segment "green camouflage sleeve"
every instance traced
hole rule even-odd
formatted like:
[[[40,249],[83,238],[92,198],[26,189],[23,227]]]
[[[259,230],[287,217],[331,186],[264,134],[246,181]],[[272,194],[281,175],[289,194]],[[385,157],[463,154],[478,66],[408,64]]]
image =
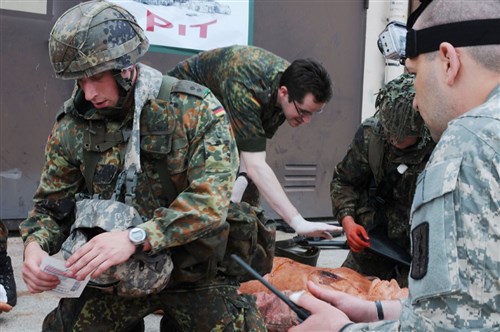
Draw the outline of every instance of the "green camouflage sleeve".
[[[81,190],[84,180],[78,162],[73,154],[76,150],[74,143],[77,140],[75,136],[77,125],[66,116],[54,125],[45,147],[45,161],[42,171],[39,186],[34,196],[34,208],[29,214],[28,218],[20,224],[20,233],[25,244],[34,241],[38,242],[44,250],[55,255],[68,234],[72,222],[74,203],[74,195]]]
[[[360,203],[360,199],[367,191],[373,176],[369,165],[368,154],[369,138],[372,132],[372,127],[361,125],[358,129],[353,139],[343,160],[335,167],[330,188],[330,195],[332,202],[333,215],[337,220],[341,221],[343,217],[349,215],[355,217],[357,209],[361,208]]]
[[[500,175],[500,84],[486,103],[449,122],[446,130],[441,137],[424,171],[419,177],[413,203],[411,219],[412,263],[409,284],[413,310],[403,313],[402,327],[413,326],[419,331],[458,330],[495,331],[500,325]]]
[[[187,145],[182,148],[187,149],[187,160],[169,160],[169,167],[187,170],[187,188],[181,192],[168,208],[162,207],[155,210],[153,218],[141,226],[147,231],[153,252],[166,248],[183,245],[199,238],[219,227],[225,222],[230,196],[238,167],[238,154],[233,134],[224,109],[208,89],[203,99],[181,93],[172,97],[171,104],[177,106],[174,111],[177,119],[177,123],[174,135],[174,149],[177,140],[181,141],[187,139]],[[178,165],[174,163],[183,163]]]
[[[234,131],[238,147],[241,150],[251,152],[258,152],[265,151],[266,147],[266,134],[262,124],[261,115],[262,110],[265,105],[261,105],[261,101],[257,100],[252,94],[244,83],[229,79],[224,84],[224,90],[225,102],[232,127]]]
[[[267,130],[263,124],[263,112],[272,111],[275,101],[270,101],[271,95],[274,91],[273,83],[279,73],[283,72],[289,65],[288,61],[272,53],[260,48],[252,46],[235,45],[202,52],[183,61],[168,71],[168,74],[181,79],[191,80],[209,88],[222,103],[226,107],[239,149],[245,151],[256,152],[265,151],[267,138],[266,134]]]

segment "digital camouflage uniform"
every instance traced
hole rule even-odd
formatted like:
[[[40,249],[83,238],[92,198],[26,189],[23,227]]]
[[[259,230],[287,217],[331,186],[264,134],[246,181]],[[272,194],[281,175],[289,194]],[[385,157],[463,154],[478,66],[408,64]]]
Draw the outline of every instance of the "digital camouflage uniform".
[[[26,245],[35,240],[51,256],[59,251],[74,220],[75,194],[86,190],[84,150],[93,149],[97,156],[97,162],[90,191],[108,200],[112,195],[118,175],[123,168],[127,137],[138,109],[142,110],[140,118],[140,168],[132,204],[146,221],[139,226],[145,230],[151,246],[151,253],[158,253],[168,249],[171,253],[174,267],[168,286],[159,293],[145,297],[133,298],[122,297],[87,286],[80,298],[65,298],[60,300],[58,307],[45,318],[43,331],[143,331],[142,317],[160,308],[165,312],[160,329],[167,331],[192,331],[265,330],[265,324],[258,311],[253,297],[237,295],[238,284],[234,278],[226,277],[219,269],[225,251],[229,226],[225,220],[231,191],[237,169],[237,148],[223,107],[207,88],[191,82],[178,82],[171,90],[169,102],[157,98],[163,76],[159,71],[137,62],[137,79],[131,90],[134,102],[128,107],[126,101],[117,109],[96,110],[85,99],[79,88],[64,105],[48,139],[40,183],[34,197],[34,208],[20,226],[20,232]],[[116,4],[95,1],[82,3],[69,10],[61,30],[53,29],[49,43],[51,58],[57,77],[76,79],[115,68],[128,68],[120,62],[130,62],[147,50],[147,40],[131,15]],[[167,204],[167,193],[157,170],[162,166],[166,168],[178,194],[171,204]],[[128,41],[128,46],[137,39],[140,43],[134,50],[121,57],[109,59],[104,56],[117,51],[123,53],[122,40]],[[88,140],[102,125],[109,141],[96,144]],[[75,49],[91,45],[88,56],[82,49],[75,52],[78,62],[64,58]],[[78,42],[78,38],[92,36],[96,39],[90,44]],[[84,76],[76,70],[88,64]],[[85,26],[71,15],[81,16]],[[58,38],[63,40],[69,36],[69,42],[59,42]],[[93,52],[98,47],[104,48],[101,52]],[[83,28],[74,33],[76,26]],[[100,45],[94,41],[107,41]]]
[[[500,331],[500,325],[500,232],[500,103],[500,84],[492,92],[484,104],[451,121],[439,141],[426,168],[419,177],[411,214],[411,228],[413,257],[409,283],[410,297],[404,304],[400,321],[389,321],[367,324],[357,324],[347,327],[344,331],[456,331],[460,330],[477,331]]]
[[[281,124],[285,121],[284,113],[276,104],[280,78],[285,69],[290,65],[288,61],[270,52],[254,46],[242,46],[236,45],[202,52],[181,62],[175,67],[169,70],[168,74],[177,78],[191,80],[209,88],[223,105],[229,117],[235,136],[239,151],[258,152],[266,151],[266,140],[272,138]],[[255,206],[259,206],[258,192],[256,186],[251,182],[246,191],[243,200]]]
[[[410,280],[411,298],[415,313],[404,312],[404,319],[413,323],[422,330],[431,330],[444,326],[452,329],[461,327],[472,328],[500,328],[500,196],[500,84],[492,92],[486,103],[450,122],[419,181],[412,209],[412,249],[414,253]],[[428,246],[423,240],[425,233],[428,237]]]
[[[383,229],[390,239],[410,253],[410,243],[409,232],[410,228],[409,217],[411,205],[418,175],[423,170],[435,144],[428,136],[421,137],[416,144],[403,150],[397,148],[388,142],[388,137],[393,135],[392,131],[397,131],[404,137],[404,130],[393,124],[389,127],[383,127],[379,117],[395,112],[384,108],[408,106],[408,110],[401,110],[397,112],[413,112],[411,107],[414,91],[412,87],[413,79],[404,75],[386,85],[379,100],[389,99],[387,105],[376,105],[381,107],[375,117],[366,119],[358,129],[343,160],[335,167],[331,184],[331,195],[334,217],[340,221],[347,215],[352,216],[357,224],[361,225],[368,231],[376,227]],[[408,268],[396,264],[389,259],[364,250],[358,253],[350,251],[342,266],[348,267],[368,276],[375,276],[385,280],[395,279],[401,287],[407,287]],[[398,93],[411,94],[404,103],[399,100]],[[407,170],[401,175],[397,170],[398,165],[407,165]],[[376,166],[372,160],[373,154],[377,154]],[[423,128],[423,123],[414,127]],[[396,114],[394,121],[401,118]],[[405,85],[410,92],[406,92]],[[390,120],[384,119],[385,123]]]

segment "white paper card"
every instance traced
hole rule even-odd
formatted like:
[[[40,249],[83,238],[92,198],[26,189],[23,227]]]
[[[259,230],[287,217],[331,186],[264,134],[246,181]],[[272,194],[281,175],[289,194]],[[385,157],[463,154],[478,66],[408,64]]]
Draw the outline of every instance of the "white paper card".
[[[60,279],[60,284],[54,289],[49,292],[57,296],[65,298],[78,298],[81,294],[90,279],[90,274],[82,281],[72,278],[66,277],[65,272],[69,269],[65,267],[65,261],[55,258],[51,256],[46,256],[42,262],[40,268],[45,272],[56,276]]]

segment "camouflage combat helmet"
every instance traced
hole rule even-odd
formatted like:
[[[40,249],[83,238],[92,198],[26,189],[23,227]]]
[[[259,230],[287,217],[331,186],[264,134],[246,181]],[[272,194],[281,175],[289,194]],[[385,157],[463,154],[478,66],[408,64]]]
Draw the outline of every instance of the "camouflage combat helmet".
[[[376,100],[375,105],[377,112],[379,118],[385,133],[390,137],[396,137],[400,141],[409,136],[424,137],[428,137],[428,132],[423,120],[418,112],[414,110],[412,105],[415,94],[414,85],[414,76],[409,74],[404,74],[392,80],[379,90]]]
[[[68,79],[79,79],[92,76],[107,70],[122,70],[135,64],[141,56],[148,52],[149,42],[143,31],[134,18],[127,10],[115,4],[105,1],[94,0],[82,3],[66,11],[56,22],[50,34],[49,41],[49,56],[57,78]]]

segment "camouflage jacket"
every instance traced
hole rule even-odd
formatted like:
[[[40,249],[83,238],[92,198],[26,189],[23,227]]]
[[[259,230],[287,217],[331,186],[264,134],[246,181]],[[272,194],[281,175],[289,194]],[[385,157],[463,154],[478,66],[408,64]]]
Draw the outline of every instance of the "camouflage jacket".
[[[419,177],[411,214],[413,259],[409,282],[410,298],[406,301],[399,321],[351,325],[344,331],[500,331],[500,232],[500,110],[500,85],[498,85],[484,104],[451,121],[436,147],[425,170]]]
[[[139,63],[138,68],[138,79],[135,86],[135,103],[143,103],[140,125],[141,138],[140,143],[142,172],[138,175],[133,205],[147,221],[139,227],[145,229],[154,253],[170,247],[176,269],[190,268],[198,263],[224,254],[228,226],[225,220],[231,191],[238,165],[236,144],[228,121],[220,104],[209,90],[198,85],[198,92],[188,93],[174,90],[170,95],[170,103],[156,99],[162,78],[161,72]],[[75,194],[83,191],[85,187],[84,170],[84,137],[87,130],[92,130],[91,124],[104,123],[107,133],[119,131],[132,126],[133,110],[119,121],[104,117],[92,108],[82,111],[77,96],[65,102],[63,116],[55,123],[46,145],[45,160],[39,186],[34,197],[35,207],[19,228],[25,244],[35,240],[50,254],[58,253],[74,219]],[[125,149],[127,143],[123,142],[100,153],[94,175],[92,186],[93,191],[106,199],[111,198],[118,175],[122,169]],[[157,172],[157,159],[162,159],[179,193],[175,200],[167,207],[165,192]],[[200,257],[178,262],[197,250]]]
[[[255,152],[265,151],[267,138],[272,138],[281,124],[286,120],[281,108],[276,107],[277,95],[281,73],[289,66],[289,62],[263,49],[251,46],[232,46],[203,52],[184,61],[168,71],[169,75],[182,79],[191,80],[208,87],[222,103],[228,113],[231,124],[234,131],[239,150]]]
[[[395,242],[409,250],[409,214],[418,175],[423,169],[435,145],[430,139],[426,141],[404,150],[399,150],[385,140],[383,130],[377,118],[369,118],[362,123],[355,135],[343,160],[335,167],[331,185],[331,197],[334,217],[340,221],[347,215],[352,216],[357,223],[369,228],[376,223],[383,223],[387,228],[388,234]],[[378,148],[384,155],[379,165],[381,176],[380,183],[375,183],[375,175],[370,164],[369,155],[375,150],[372,144],[373,139],[379,140],[383,148]],[[397,174],[396,168],[402,164],[408,166],[407,170],[401,175]],[[378,215],[375,222],[372,217],[376,208]]]

